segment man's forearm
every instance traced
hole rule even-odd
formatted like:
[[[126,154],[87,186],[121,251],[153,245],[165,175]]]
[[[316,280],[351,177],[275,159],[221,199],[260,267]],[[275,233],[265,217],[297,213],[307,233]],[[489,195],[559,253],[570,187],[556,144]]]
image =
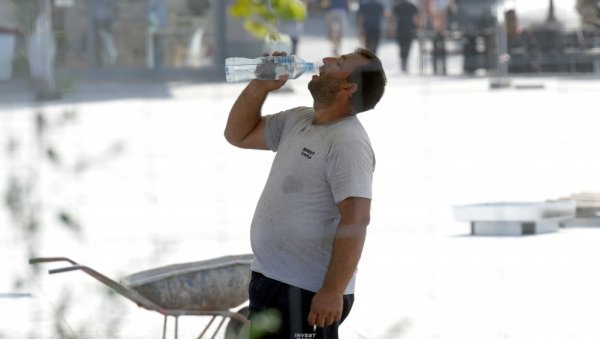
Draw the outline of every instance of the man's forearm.
[[[341,218],[337,228],[333,244],[333,248],[328,269],[321,290],[328,293],[343,294],[356,269],[362,253],[366,236],[366,229],[370,222],[370,208],[371,200],[366,198],[362,198],[350,197],[337,204],[340,211]]]
[[[366,225],[356,224],[344,224],[342,220],[338,226],[334,242],[332,255],[323,285],[313,298],[311,304],[311,310],[307,319],[309,324],[319,326],[328,326],[341,319],[343,310],[343,295],[347,286],[355,271],[360,259],[366,235]]]
[[[261,112],[262,106],[265,101],[268,94],[269,90],[262,88],[251,82],[242,92],[237,98],[230,111],[224,134],[227,141],[234,145],[238,143],[248,136],[261,120]]]
[[[332,255],[322,288],[320,290],[342,295],[357,268],[362,252],[366,236],[366,225],[344,225],[340,222],[334,241]]]

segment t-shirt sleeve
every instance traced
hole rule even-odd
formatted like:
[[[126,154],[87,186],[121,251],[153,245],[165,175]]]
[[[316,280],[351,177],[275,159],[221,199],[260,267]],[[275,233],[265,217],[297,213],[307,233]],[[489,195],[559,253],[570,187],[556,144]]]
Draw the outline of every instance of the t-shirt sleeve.
[[[311,115],[308,107],[297,107],[274,114],[265,116],[265,127],[264,131],[265,141],[269,149],[276,153],[281,142],[293,127],[296,124],[304,117]]]
[[[355,141],[340,145],[331,151],[326,166],[326,173],[334,199],[336,204],[350,197],[372,198],[372,188],[373,176],[375,165],[375,157],[372,149],[369,143],[362,141]]]
[[[266,116],[265,117],[265,127],[264,134],[266,143],[270,150],[276,152],[279,146],[285,128],[286,122],[290,114],[290,110]]]

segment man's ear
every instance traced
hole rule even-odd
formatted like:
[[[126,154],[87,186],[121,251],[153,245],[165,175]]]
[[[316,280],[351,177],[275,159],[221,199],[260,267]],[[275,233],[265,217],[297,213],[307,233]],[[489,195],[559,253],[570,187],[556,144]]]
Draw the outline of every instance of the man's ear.
[[[348,94],[351,95],[356,92],[358,88],[357,84],[351,82],[347,82],[343,87],[344,90],[348,91]]]

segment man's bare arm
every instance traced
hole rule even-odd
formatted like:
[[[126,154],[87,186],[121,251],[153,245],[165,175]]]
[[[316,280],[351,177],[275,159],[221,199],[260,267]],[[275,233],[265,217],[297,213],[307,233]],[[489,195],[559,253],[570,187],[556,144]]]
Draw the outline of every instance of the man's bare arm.
[[[287,76],[283,76],[278,80],[273,81],[259,80],[252,80],[237,98],[230,111],[224,134],[227,141],[231,144],[240,148],[268,150],[264,137],[264,119],[261,114],[261,110],[268,94],[272,91],[279,89],[284,85],[288,78]],[[273,55],[285,55],[285,53],[274,52]]]
[[[338,208],[341,214],[341,219],[337,229],[334,241],[332,255],[323,285],[313,298],[308,320],[309,324],[320,326],[328,326],[341,319],[343,304],[343,294],[356,269],[361,256],[366,236],[366,229],[370,221],[370,209],[371,199],[351,197],[339,203]]]

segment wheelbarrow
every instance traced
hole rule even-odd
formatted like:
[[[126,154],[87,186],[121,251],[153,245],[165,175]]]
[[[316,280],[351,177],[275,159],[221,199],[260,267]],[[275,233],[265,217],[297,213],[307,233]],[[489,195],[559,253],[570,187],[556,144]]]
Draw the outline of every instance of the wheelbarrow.
[[[141,307],[164,315],[163,332],[162,338],[166,339],[167,325],[167,319],[170,315],[175,318],[174,338],[178,337],[178,316],[208,316],[212,317],[198,338],[203,338],[210,328],[214,329],[211,338],[215,338],[225,321],[230,319],[225,331],[225,338],[236,338],[242,327],[249,322],[247,318],[247,306],[235,312],[231,310],[248,300],[248,286],[250,279],[250,265],[253,255],[243,255],[227,256],[201,261],[169,265],[132,274],[123,278],[118,282],[87,266],[81,265],[67,257],[49,257],[31,258],[28,263],[33,264],[64,261],[69,262],[71,266],[49,270],[49,274],[81,270]],[[212,325],[217,318],[221,318],[216,328]]]

